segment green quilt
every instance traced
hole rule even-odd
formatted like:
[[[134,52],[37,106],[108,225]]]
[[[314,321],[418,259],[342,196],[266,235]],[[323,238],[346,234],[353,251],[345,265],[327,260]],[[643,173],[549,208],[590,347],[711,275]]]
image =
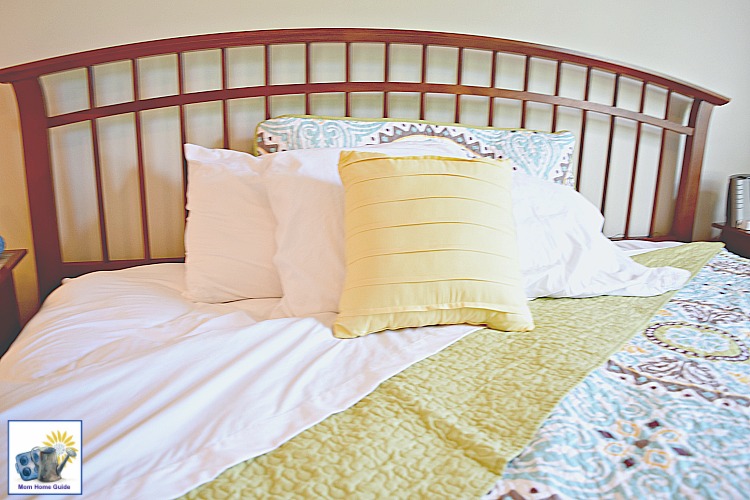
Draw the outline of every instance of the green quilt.
[[[537,328],[530,333],[505,333],[486,329],[474,332],[455,344],[383,383],[377,390],[346,411],[332,416],[270,453],[236,465],[212,481],[190,492],[186,498],[476,498],[489,489],[502,473],[507,463],[526,446],[542,423],[562,397],[646,325],[650,318],[671,298],[672,292],[655,297],[600,297],[584,299],[538,299],[530,303]],[[648,266],[673,265],[696,273],[723,245],[716,243],[694,243],[640,255],[634,259]]]

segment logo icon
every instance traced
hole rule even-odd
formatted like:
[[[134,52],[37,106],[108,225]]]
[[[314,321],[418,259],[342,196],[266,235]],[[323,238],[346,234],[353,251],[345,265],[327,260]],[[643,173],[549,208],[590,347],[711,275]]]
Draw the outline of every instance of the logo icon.
[[[16,460],[9,460],[9,494],[81,494],[81,461],[79,456],[82,445],[82,421],[8,421],[9,456]]]
[[[16,469],[24,481],[26,481],[38,478],[38,474],[39,454],[36,448],[31,451],[20,454],[16,456]]]

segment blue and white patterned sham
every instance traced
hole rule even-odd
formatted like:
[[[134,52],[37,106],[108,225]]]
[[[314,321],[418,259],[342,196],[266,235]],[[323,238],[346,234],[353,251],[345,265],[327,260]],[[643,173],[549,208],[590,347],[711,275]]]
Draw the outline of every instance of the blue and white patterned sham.
[[[290,115],[270,119],[262,122],[257,126],[255,138],[255,152],[259,155],[289,150],[316,148],[342,148],[381,144],[417,137],[441,137],[452,141],[478,156],[510,160],[516,169],[531,175],[567,185],[574,186],[574,176],[569,166],[575,145],[575,136],[569,131],[551,133],[522,129],[474,128],[451,125],[422,122],[376,120],[366,120]]]

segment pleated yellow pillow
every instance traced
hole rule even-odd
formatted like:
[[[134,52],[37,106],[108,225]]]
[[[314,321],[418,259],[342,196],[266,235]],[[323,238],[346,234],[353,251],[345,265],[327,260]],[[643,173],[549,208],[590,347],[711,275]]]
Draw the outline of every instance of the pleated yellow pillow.
[[[437,157],[390,157],[377,153],[341,152],[339,169],[345,192],[346,278],[333,333],[337,338],[353,338],[385,330],[432,325],[464,323],[508,331],[529,331],[534,327],[522,284],[511,202],[511,168],[508,162],[488,159],[460,159]]]

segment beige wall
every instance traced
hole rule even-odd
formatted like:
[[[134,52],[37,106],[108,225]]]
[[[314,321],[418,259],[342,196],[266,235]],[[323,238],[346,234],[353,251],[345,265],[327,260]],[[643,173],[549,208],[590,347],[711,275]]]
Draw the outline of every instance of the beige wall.
[[[750,66],[747,62],[750,51],[750,1],[728,0],[714,4],[703,0],[629,0],[571,0],[564,2],[549,0],[474,0],[464,3],[442,0],[383,0],[366,3],[353,0],[279,0],[268,2],[233,0],[188,0],[172,1],[132,0],[125,2],[97,0],[0,0],[0,68],[56,55],[129,42],[202,33],[268,28],[346,26],[357,27],[382,27],[462,32],[510,38],[558,46],[593,54],[658,71],[697,84],[731,97],[732,103],[714,112],[702,184],[696,238],[711,238],[710,222],[722,219],[727,175],[750,171],[750,158],[748,117],[750,113]],[[12,89],[0,84],[0,232],[12,248],[31,248],[18,120]],[[35,295],[34,259],[26,258],[15,274],[25,317],[32,311]]]

